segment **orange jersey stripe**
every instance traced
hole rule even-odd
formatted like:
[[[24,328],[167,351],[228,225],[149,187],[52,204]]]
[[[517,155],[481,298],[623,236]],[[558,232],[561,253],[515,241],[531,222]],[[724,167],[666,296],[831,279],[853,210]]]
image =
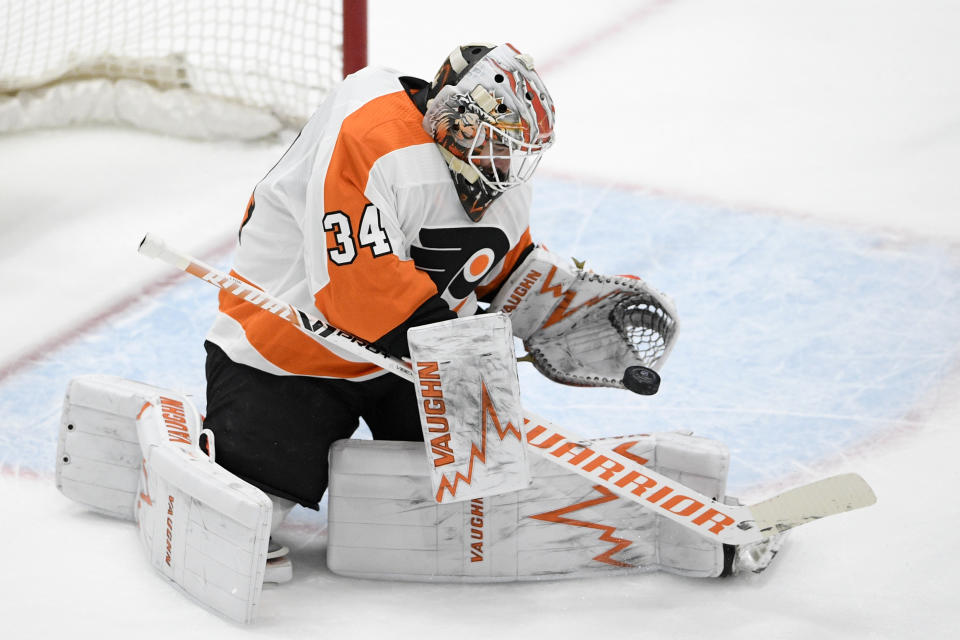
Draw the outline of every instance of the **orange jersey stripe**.
[[[376,372],[379,368],[367,362],[358,363],[344,360],[327,349],[286,321],[271,313],[265,313],[256,305],[221,290],[219,294],[219,310],[237,321],[243,328],[247,340],[260,354],[282,369],[296,375],[349,378],[365,376]],[[232,270],[231,275],[252,286],[256,286]]]
[[[250,218],[252,214],[255,207],[255,203],[254,194],[251,194],[250,198],[247,205],[240,227],[242,229],[246,225]]]
[[[421,305],[438,292],[430,277],[416,269],[412,260],[401,260],[394,254],[375,256],[369,248],[358,247],[356,258],[349,264],[337,265],[327,256],[329,282],[315,294],[315,303],[331,323],[370,341],[378,339],[405,321]],[[327,171],[324,186],[324,207],[327,212],[338,211],[345,213],[355,234],[360,228],[363,212],[369,202],[364,194],[371,169],[376,161],[388,153],[408,146],[434,143],[421,126],[422,116],[405,93],[398,91],[372,100],[344,119]],[[327,247],[337,247],[334,231],[327,231]]]

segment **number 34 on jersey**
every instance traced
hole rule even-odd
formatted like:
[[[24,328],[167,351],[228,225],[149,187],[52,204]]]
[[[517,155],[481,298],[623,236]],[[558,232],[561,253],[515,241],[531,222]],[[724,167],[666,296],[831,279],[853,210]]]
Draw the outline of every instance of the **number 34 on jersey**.
[[[372,204],[367,203],[361,217],[359,228],[354,231],[349,217],[342,211],[333,211],[325,213],[323,220],[323,229],[332,233],[335,245],[328,248],[328,254],[331,261],[338,265],[350,265],[356,258],[360,249],[369,248],[374,258],[389,254],[393,252],[388,236],[381,223],[379,210]]]

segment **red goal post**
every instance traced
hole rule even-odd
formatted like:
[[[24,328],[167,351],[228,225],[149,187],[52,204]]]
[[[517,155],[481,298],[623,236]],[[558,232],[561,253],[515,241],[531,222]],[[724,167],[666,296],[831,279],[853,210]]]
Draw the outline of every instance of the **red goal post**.
[[[342,77],[366,65],[367,29],[367,0],[0,0],[0,133],[33,128],[88,123],[121,123],[188,137],[259,137],[279,128],[299,128],[319,104],[328,90]]]

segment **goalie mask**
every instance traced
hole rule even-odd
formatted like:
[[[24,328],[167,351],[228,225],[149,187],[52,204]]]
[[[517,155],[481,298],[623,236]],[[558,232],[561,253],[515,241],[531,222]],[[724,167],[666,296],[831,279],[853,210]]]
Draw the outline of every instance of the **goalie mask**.
[[[475,44],[457,47],[445,61],[429,88],[423,126],[436,142],[449,167],[461,204],[472,221],[477,222],[496,198],[506,191],[527,181],[532,175],[543,153],[554,141],[554,105],[534,67],[532,58],[508,44],[496,46]]]

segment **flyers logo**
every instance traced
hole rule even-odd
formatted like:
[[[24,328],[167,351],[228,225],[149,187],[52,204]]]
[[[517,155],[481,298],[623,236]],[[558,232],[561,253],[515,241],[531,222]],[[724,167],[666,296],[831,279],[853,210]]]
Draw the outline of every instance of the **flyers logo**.
[[[442,296],[448,293],[453,300],[461,300],[469,295],[496,264],[502,260],[509,250],[510,244],[508,237],[500,228],[474,226],[453,228],[424,228],[419,233],[419,245],[411,245],[410,252],[416,266],[430,276]]]

